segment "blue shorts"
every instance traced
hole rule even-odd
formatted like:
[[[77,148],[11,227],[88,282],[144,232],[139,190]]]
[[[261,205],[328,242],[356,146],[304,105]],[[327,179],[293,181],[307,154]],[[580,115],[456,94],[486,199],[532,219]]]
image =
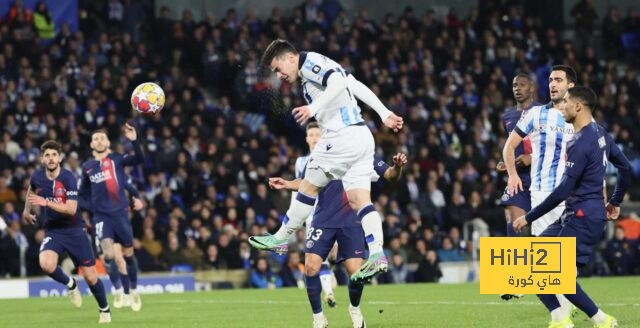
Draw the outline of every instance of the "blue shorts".
[[[40,252],[47,250],[55,251],[59,256],[66,252],[72,260],[75,266],[79,267],[81,266],[90,267],[95,265],[95,256],[94,256],[90,241],[84,229],[73,229],[75,230],[62,232],[56,231],[49,231],[45,232],[45,237],[40,247]]]
[[[95,226],[95,233],[98,240],[111,239],[116,243],[120,243],[124,247],[131,247],[133,242],[133,236],[132,227],[128,217],[128,213],[125,211],[111,214],[95,213],[93,219]]]
[[[566,210],[561,219],[555,222],[542,232],[539,237],[576,237],[576,261],[578,264],[585,265],[589,262],[594,248],[601,239],[605,230],[607,220],[600,220],[584,217],[576,217],[574,211]]]
[[[342,228],[318,228],[310,227],[307,231],[307,235],[305,252],[316,254],[325,260],[336,242],[338,243],[338,250],[337,261],[338,263],[351,258],[359,258],[366,259],[368,256],[368,250],[364,235],[364,232],[361,226],[351,226]]]
[[[531,197],[530,192],[527,188],[526,190],[520,191],[515,195],[511,196],[505,191],[501,199],[500,205],[505,207],[510,206],[515,206],[522,209],[527,212],[531,210]]]

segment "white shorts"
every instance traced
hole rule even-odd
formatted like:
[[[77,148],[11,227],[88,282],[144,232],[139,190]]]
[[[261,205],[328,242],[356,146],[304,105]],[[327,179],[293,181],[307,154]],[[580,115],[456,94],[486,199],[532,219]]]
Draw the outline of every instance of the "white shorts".
[[[364,125],[352,125],[337,131],[326,131],[321,138],[311,153],[305,173],[305,179],[317,187],[324,187],[332,180],[341,180],[345,190],[362,189],[370,190],[372,177],[377,176],[373,168],[374,150],[375,146],[373,137],[368,127]]]
[[[563,201],[556,207],[532,223],[531,229],[534,236],[540,235],[546,228],[557,220],[561,217],[565,209],[565,202]],[[533,208],[537,206],[543,202],[552,192],[540,191],[531,191],[531,207]]]

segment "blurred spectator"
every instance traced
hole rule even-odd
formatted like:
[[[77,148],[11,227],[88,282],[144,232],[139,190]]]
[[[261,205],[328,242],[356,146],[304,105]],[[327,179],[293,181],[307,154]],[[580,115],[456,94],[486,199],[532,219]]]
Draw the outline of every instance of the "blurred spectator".
[[[36,4],[36,9],[33,16],[33,21],[39,37],[44,41],[52,41],[55,37],[55,23],[52,18],[49,9],[44,1],[41,1]]]
[[[168,245],[167,249],[163,251],[160,257],[160,262],[164,265],[166,269],[170,269],[175,266],[185,264],[186,260],[180,247],[177,236],[171,235],[168,241]]]
[[[251,271],[250,278],[251,286],[256,288],[267,289],[273,289],[277,288],[282,287],[282,281],[280,277],[272,272],[270,270],[267,260],[264,258],[259,258],[256,263],[255,268]]]
[[[440,269],[436,252],[433,250],[428,250],[420,262],[417,270],[415,276],[415,282],[437,282],[442,275],[442,273]]]
[[[637,256],[635,244],[625,238],[625,232],[622,227],[618,226],[615,230],[614,238],[607,243],[606,256],[607,263],[612,274],[617,275],[627,275],[631,273],[633,268],[634,256]]]
[[[191,266],[196,270],[202,269],[203,263],[204,252],[198,247],[196,241],[192,238],[188,238],[186,243],[186,247],[182,251],[185,263]]]
[[[218,256],[218,249],[216,245],[214,244],[210,244],[207,248],[207,252],[206,252],[203,264],[204,265],[204,269],[208,270],[215,269],[219,269],[220,267],[220,262]]]
[[[280,277],[282,281],[282,287],[304,287],[303,274],[304,267],[301,268],[300,253],[293,251],[288,254],[286,264],[282,268],[280,272]]]
[[[390,267],[390,271],[392,279],[392,283],[398,284],[407,282],[408,271],[408,267],[404,258],[400,254],[396,254],[391,257],[392,262]]]
[[[442,247],[437,250],[438,259],[442,262],[449,262],[464,261],[465,259],[464,255],[461,252],[452,242],[451,237],[444,237],[442,243]]]

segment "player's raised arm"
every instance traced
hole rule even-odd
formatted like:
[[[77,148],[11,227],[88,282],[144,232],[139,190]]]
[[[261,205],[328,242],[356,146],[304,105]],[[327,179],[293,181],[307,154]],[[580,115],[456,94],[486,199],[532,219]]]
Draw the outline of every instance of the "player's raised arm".
[[[385,180],[392,181],[397,181],[400,179],[404,165],[407,163],[407,156],[403,153],[397,153],[393,158],[393,166],[386,169],[383,176]]]
[[[396,131],[403,127],[403,119],[395,114],[387,108],[373,92],[364,84],[356,79],[353,75],[348,75],[347,80],[349,89],[353,92],[354,96],[365,103],[375,111],[386,126]]]
[[[127,123],[124,128],[125,137],[131,141],[135,152],[135,156],[124,156],[123,161],[123,165],[130,166],[140,164],[144,162],[144,154],[141,146],[137,138],[137,134],[135,128]]]

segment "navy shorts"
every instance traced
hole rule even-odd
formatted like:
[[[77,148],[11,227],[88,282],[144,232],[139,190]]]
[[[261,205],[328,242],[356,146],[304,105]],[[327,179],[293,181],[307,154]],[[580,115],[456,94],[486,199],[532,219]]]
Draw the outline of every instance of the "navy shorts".
[[[531,197],[530,192],[527,188],[526,190],[520,191],[515,195],[511,196],[505,191],[501,199],[501,206],[507,207],[508,206],[515,206],[522,209],[527,212],[531,210]]]
[[[124,247],[131,247],[133,242],[133,236],[132,227],[128,217],[127,211],[120,212],[111,214],[95,213],[93,220],[95,224],[95,233],[98,240],[111,239],[116,243],[120,243]]]
[[[89,238],[84,229],[75,229],[71,231],[60,232],[56,231],[49,231],[45,232],[45,237],[40,247],[40,252],[47,250],[55,251],[59,256],[66,252],[72,260],[75,266],[80,267],[78,266],[90,267],[95,265],[95,259]]]
[[[576,261],[578,264],[585,265],[589,262],[595,246],[601,239],[604,232],[607,221],[584,217],[576,217],[573,211],[565,211],[561,219],[555,222],[542,232],[539,237],[576,237]]]
[[[351,258],[359,258],[366,259],[368,256],[368,250],[364,235],[364,232],[361,226],[351,226],[342,228],[320,228],[310,227],[307,231],[307,235],[305,252],[316,254],[325,260],[336,242],[338,243],[338,248],[337,261],[338,263]]]

